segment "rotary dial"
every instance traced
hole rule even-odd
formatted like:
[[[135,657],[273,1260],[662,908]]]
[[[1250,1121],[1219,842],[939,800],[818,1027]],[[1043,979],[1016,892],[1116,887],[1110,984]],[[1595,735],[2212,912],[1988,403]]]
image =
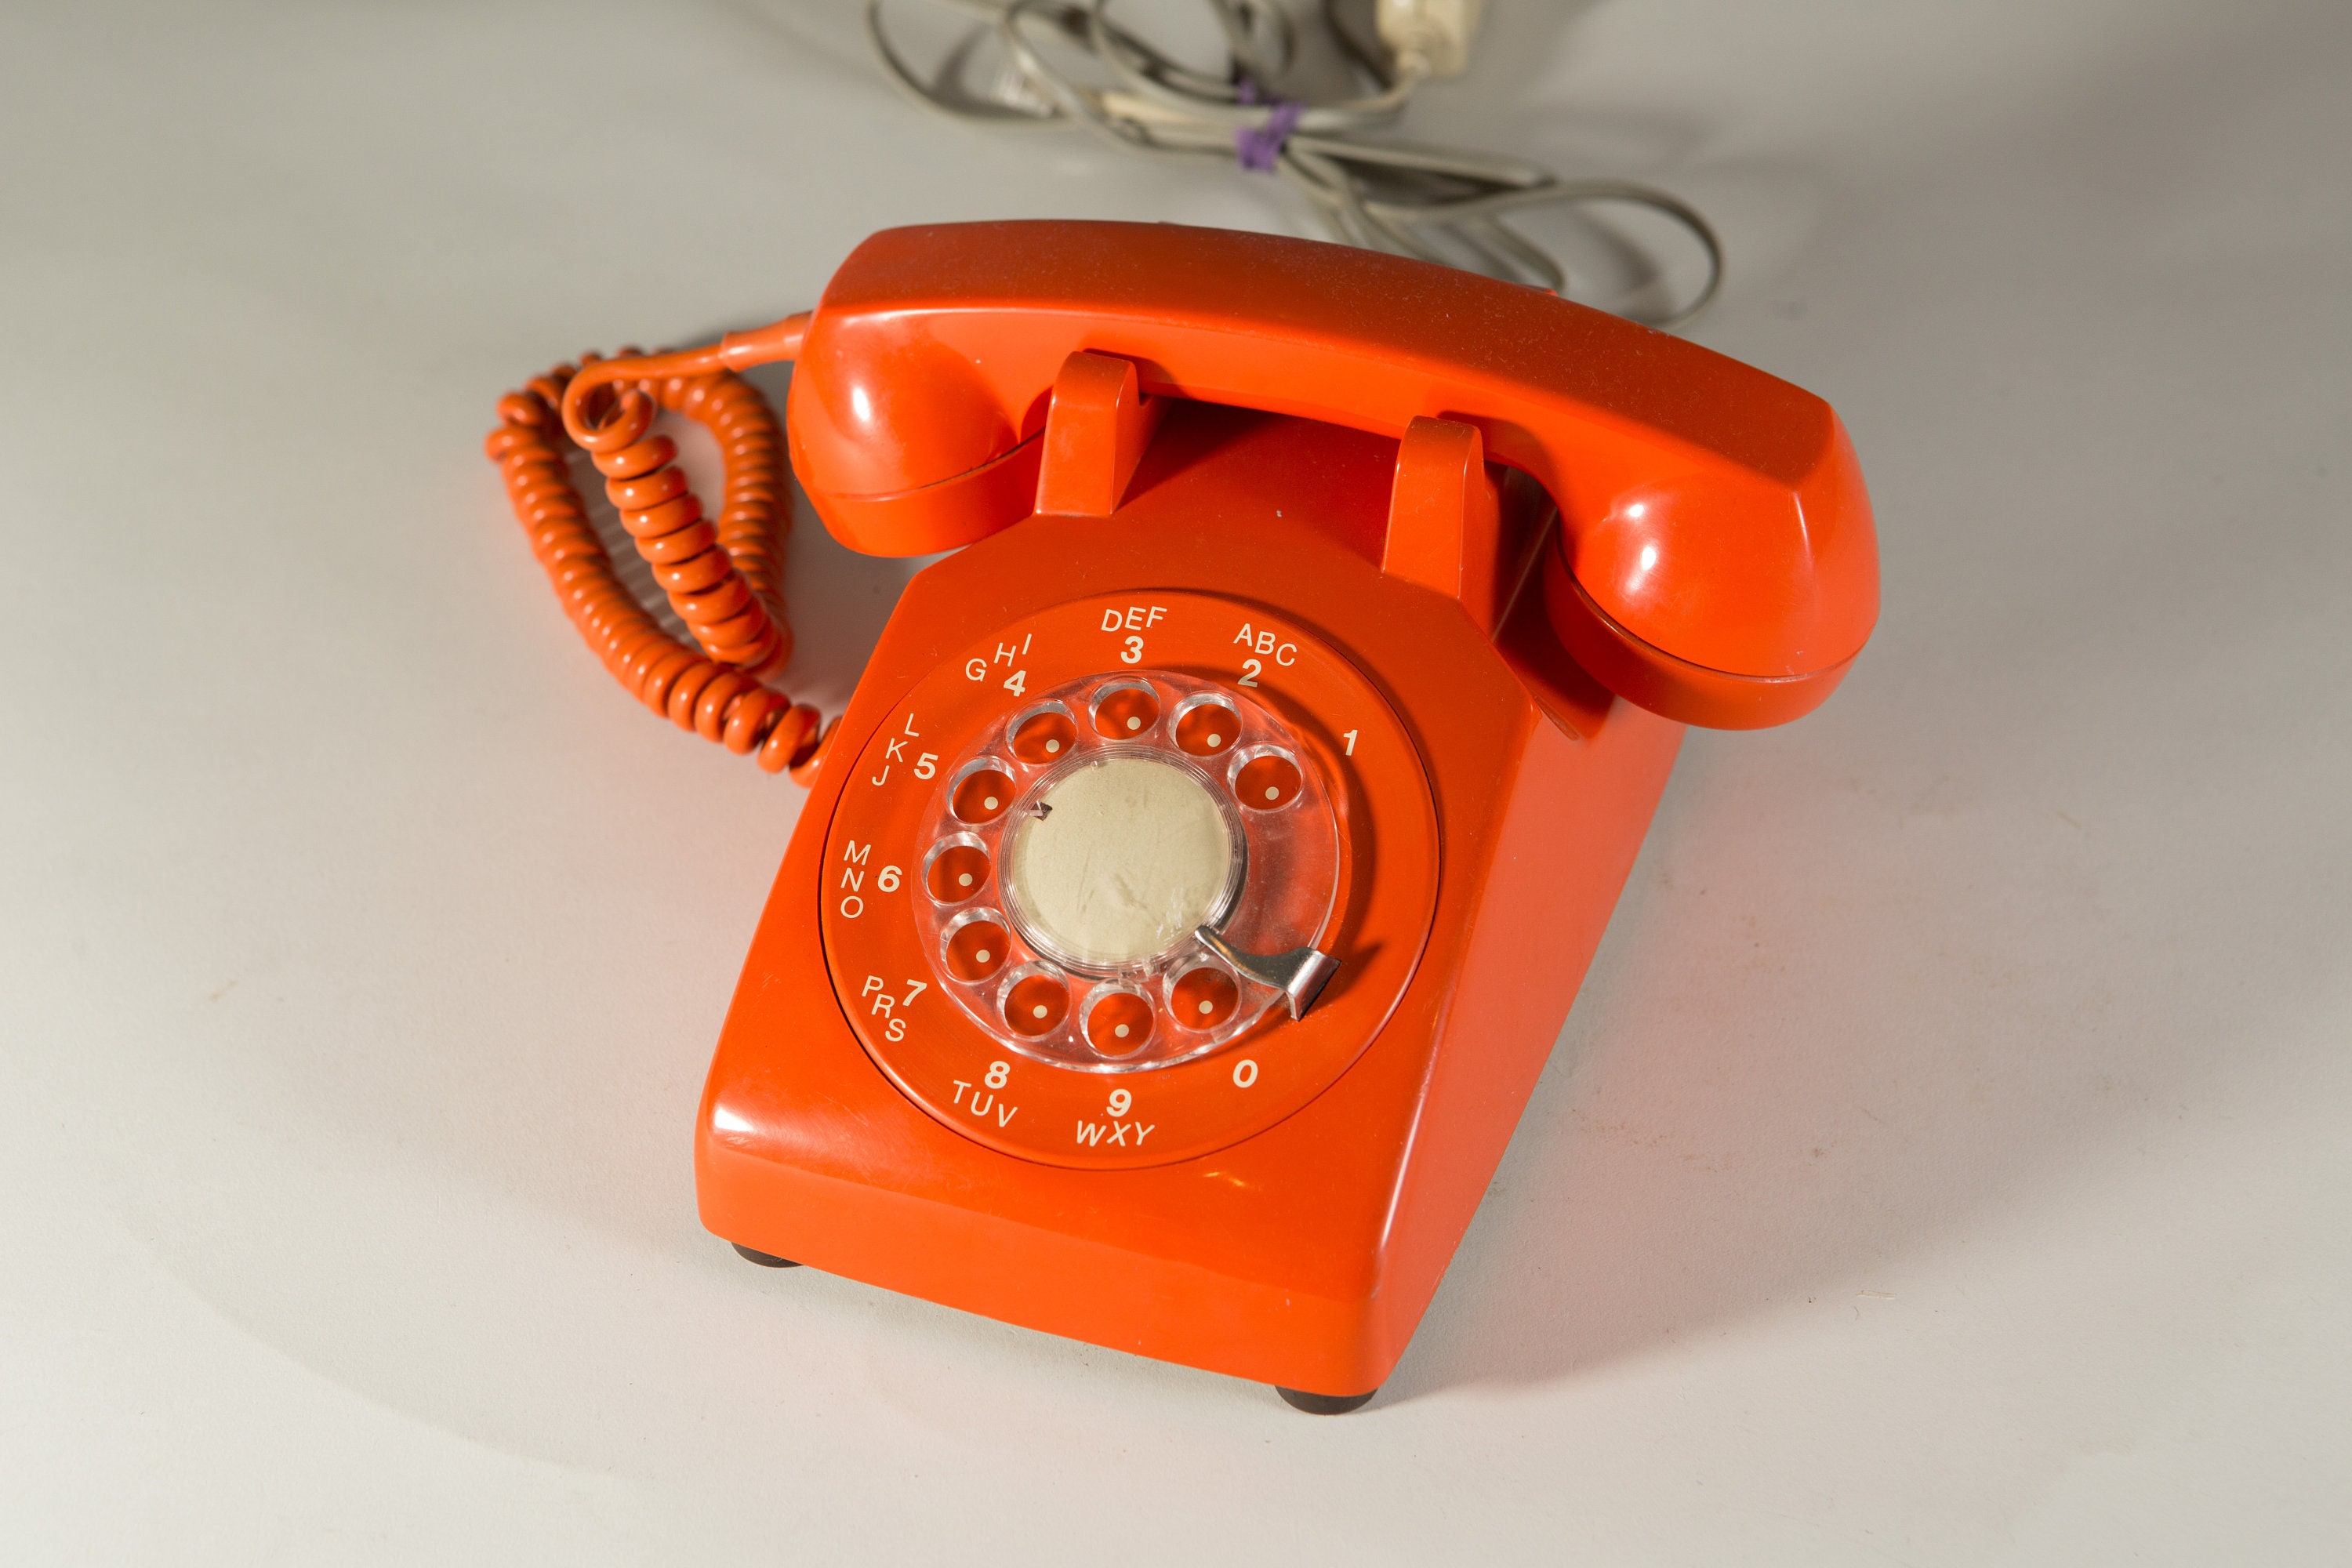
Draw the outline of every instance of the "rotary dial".
[[[1370,681],[1311,631],[1265,607],[1172,589],[1065,603],[1015,618],[934,665],[877,710],[852,709],[866,739],[835,743],[839,783],[826,837],[818,922],[839,1005],[877,1068],[940,1123],[1012,1155],[1068,1166],[1129,1166],[1173,1162],[1222,1147],[1288,1116],[1328,1087],[1377,1036],[1417,963],[1435,900],[1440,856],[1425,773],[1412,739]]]

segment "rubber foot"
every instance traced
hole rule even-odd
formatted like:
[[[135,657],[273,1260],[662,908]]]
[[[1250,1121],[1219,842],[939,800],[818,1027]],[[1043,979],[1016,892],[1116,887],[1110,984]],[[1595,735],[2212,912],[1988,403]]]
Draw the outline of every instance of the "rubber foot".
[[[1378,1389],[1360,1394],[1341,1396],[1313,1394],[1276,1385],[1276,1391],[1284,1401],[1294,1408],[1311,1415],[1334,1415],[1348,1414],[1362,1407],[1376,1395]]]
[[[736,1252],[746,1260],[762,1267],[775,1268],[793,1268],[802,1266],[795,1261],[758,1251],[738,1243],[730,1243]]]

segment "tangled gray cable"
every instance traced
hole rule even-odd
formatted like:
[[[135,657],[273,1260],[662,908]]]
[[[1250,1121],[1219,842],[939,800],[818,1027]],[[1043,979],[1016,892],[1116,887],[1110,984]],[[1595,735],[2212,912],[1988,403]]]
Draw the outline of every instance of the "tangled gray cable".
[[[1717,296],[1724,274],[1721,244],[1704,216],[1679,198],[1647,185],[1611,179],[1564,180],[1531,162],[1371,137],[1395,123],[1429,68],[1353,36],[1327,0],[1321,19],[1377,92],[1337,101],[1299,102],[1275,96],[1265,84],[1280,80],[1297,51],[1296,23],[1278,0],[1208,0],[1229,49],[1223,74],[1202,72],[1175,60],[1109,18],[1110,0],[933,0],[989,23],[1016,78],[1002,92],[976,97],[952,86],[982,34],[967,37],[927,82],[897,52],[882,26],[883,0],[868,0],[865,21],[877,55],[899,85],[928,107],[967,121],[1019,125],[1076,123],[1133,152],[1223,158],[1276,173],[1314,204],[1331,235],[1341,242],[1472,268],[1567,293],[1570,279],[1559,260],[1505,221],[1509,213],[1542,205],[1616,202],[1647,206],[1681,223],[1706,250],[1707,280],[1687,306],[1650,324],[1670,331],[1690,324]],[[1108,87],[1082,84],[1040,51],[1047,37],[1097,62],[1113,80]]]

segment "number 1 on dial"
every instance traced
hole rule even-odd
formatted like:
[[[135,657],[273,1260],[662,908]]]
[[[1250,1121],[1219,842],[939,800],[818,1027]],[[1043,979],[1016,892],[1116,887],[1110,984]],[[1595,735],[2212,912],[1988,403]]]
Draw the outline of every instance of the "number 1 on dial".
[[[1345,754],[1352,756],[1354,746],[1360,731],[1351,730],[1343,733],[1343,739],[1345,742]]]

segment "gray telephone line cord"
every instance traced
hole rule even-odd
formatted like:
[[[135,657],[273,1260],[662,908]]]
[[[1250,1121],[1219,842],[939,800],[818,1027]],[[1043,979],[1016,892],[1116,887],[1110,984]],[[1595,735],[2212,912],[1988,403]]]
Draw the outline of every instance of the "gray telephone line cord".
[[[1675,331],[1694,321],[1717,296],[1725,272],[1721,242],[1700,212],[1666,191],[1612,178],[1565,180],[1533,162],[1373,136],[1396,122],[1428,70],[1419,58],[1391,59],[1343,26],[1328,0],[1321,19],[1356,67],[1381,89],[1363,97],[1298,103],[1269,99],[1264,84],[1280,79],[1297,52],[1296,21],[1276,0],[1208,0],[1230,55],[1223,74],[1202,72],[1172,58],[1108,16],[1112,0],[932,0],[990,25],[1015,77],[1002,96],[974,97],[948,85],[980,39],[977,34],[951,51],[934,81],[926,82],[898,53],[883,26],[883,0],[866,0],[866,26],[877,56],[898,84],[925,107],[959,119],[997,125],[1076,125],[1135,153],[1237,160],[1237,137],[1255,132],[1274,172],[1310,201],[1333,237],[1344,243],[1458,267],[1466,254],[1476,270],[1568,293],[1570,277],[1558,259],[1507,223],[1509,214],[1540,205],[1615,201],[1650,208],[1679,223],[1704,247],[1706,281],[1688,305],[1647,325]],[[1095,62],[1113,80],[1110,86],[1083,84],[1039,47],[1048,37]]]

